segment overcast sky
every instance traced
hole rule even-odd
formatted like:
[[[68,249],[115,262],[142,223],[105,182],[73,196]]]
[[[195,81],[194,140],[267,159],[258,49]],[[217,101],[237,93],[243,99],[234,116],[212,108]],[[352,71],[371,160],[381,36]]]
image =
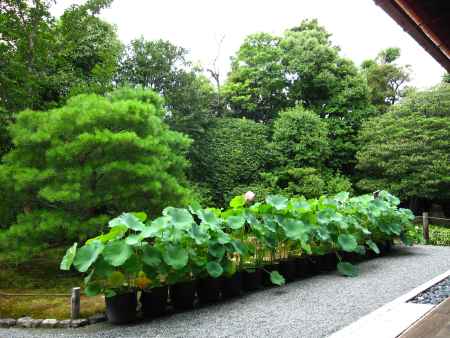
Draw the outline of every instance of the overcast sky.
[[[189,50],[192,60],[199,62],[204,66],[210,65],[217,52],[218,41],[225,36],[221,49],[219,67],[222,74],[226,74],[229,69],[229,60],[239,47],[245,37],[249,34],[261,31],[278,34],[291,27],[299,24],[303,18],[316,18],[331,33],[334,44],[340,46],[342,55],[350,58],[359,65],[365,59],[374,57],[382,49],[394,46],[400,47],[402,52],[401,63],[410,64],[413,70],[413,85],[422,88],[432,86],[440,81],[444,70],[431,56],[380,8],[371,0],[194,0],[115,0],[110,8],[103,11],[101,17],[107,21],[116,25],[120,39],[125,43],[141,35],[146,39],[166,39]],[[84,2],[80,0],[58,0],[53,12],[58,16],[69,4]]]

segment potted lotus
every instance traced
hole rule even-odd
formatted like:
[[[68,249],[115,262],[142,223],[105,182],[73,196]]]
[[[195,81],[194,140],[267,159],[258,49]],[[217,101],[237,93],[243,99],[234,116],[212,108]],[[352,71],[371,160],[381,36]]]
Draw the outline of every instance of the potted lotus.
[[[130,266],[126,266],[132,262],[125,264],[132,254],[132,250],[124,242],[112,240],[105,244],[99,241],[95,241],[87,243],[77,250],[77,244],[74,244],[68,251],[63,259],[60,267],[64,270],[69,270],[72,264],[79,272],[88,273],[84,280],[84,291],[86,295],[93,296],[104,293],[106,305],[106,313],[109,321],[114,324],[123,324],[132,322],[136,319],[137,299],[137,290],[134,282],[137,276]]]
[[[163,262],[161,252],[153,245],[145,244],[141,247],[143,266],[143,271],[139,273],[136,285],[142,290],[140,300],[142,308],[143,317],[150,318],[160,316],[165,313],[168,303],[168,285],[166,281],[167,277],[167,269]]]
[[[131,322],[136,319],[137,298],[137,290],[143,279],[142,270],[143,266],[141,257],[142,251],[143,239],[150,236],[148,232],[149,228],[143,223],[146,219],[145,213],[124,213],[109,222],[110,231],[88,240],[84,245],[79,248],[77,243],[68,249],[61,262],[60,269],[69,270],[72,266],[80,272],[86,274],[84,281],[85,287],[84,292],[89,296],[104,294],[105,298],[107,316],[109,321],[115,324],[122,324]]]

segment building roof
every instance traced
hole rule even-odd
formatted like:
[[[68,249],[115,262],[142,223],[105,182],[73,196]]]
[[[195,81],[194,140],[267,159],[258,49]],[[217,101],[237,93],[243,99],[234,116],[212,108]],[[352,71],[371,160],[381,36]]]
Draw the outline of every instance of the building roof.
[[[388,14],[426,50],[438,62],[450,73],[450,0],[373,0],[379,6]]]

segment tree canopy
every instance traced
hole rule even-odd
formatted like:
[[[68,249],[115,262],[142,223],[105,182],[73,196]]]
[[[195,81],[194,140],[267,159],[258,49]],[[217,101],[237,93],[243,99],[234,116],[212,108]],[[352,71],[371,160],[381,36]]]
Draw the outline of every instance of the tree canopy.
[[[380,111],[385,112],[389,106],[395,103],[404,95],[407,83],[410,79],[410,66],[406,65],[400,65],[396,62],[400,56],[400,49],[391,47],[381,51],[374,60],[367,60],[362,63],[362,68],[366,76],[369,88],[370,97],[371,103],[377,107]]]
[[[143,90],[133,90],[124,88],[102,97],[94,94],[84,94],[72,98],[63,107],[38,113],[28,110],[19,113],[15,122],[10,128],[14,147],[4,158],[4,162],[0,167],[1,187],[14,192],[14,204],[20,206],[21,211],[11,227],[2,233],[0,243],[4,246],[20,244],[18,249],[25,250],[81,239],[99,232],[107,219],[126,210],[143,210],[151,214],[158,213],[167,205],[183,205],[188,197],[185,174],[188,164],[185,156],[190,140],[180,133],[170,130],[163,120],[162,100],[156,93]]]
[[[19,111],[27,108],[37,110],[50,108],[62,104],[68,96],[84,92],[92,92],[103,93],[111,89],[113,76],[116,70],[117,62],[121,49],[121,44],[117,37],[113,26],[103,21],[96,16],[101,9],[109,5],[111,1],[99,0],[90,0],[84,5],[70,6],[58,20],[50,14],[51,1],[38,0],[31,2],[23,0],[16,1],[6,0],[0,3],[0,30],[3,42],[0,46],[0,104],[8,111]]]
[[[364,190],[388,189],[402,198],[410,200],[420,198],[431,200],[450,200],[450,194],[450,84],[442,84],[430,90],[412,93],[390,109],[387,113],[369,120],[364,125],[359,138],[362,147],[357,156],[358,160],[357,168],[363,177],[358,183],[359,187]]]

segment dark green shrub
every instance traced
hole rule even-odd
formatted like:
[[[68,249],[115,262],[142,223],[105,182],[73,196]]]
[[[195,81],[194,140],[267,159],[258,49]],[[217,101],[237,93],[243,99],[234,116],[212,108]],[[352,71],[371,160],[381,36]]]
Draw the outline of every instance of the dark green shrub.
[[[112,93],[107,98],[94,95],[81,95],[71,99],[61,108],[43,112],[25,111],[18,114],[16,122],[10,128],[14,149],[4,157],[4,162],[0,167],[1,184],[14,192],[22,213],[18,215],[16,223],[0,234],[0,242],[3,248],[12,247],[17,251],[32,252],[28,249],[60,244],[78,239],[82,240],[99,232],[107,219],[123,210],[144,210],[152,214],[158,213],[168,204],[183,205],[188,192],[185,186],[185,173],[188,163],[184,156],[191,140],[179,133],[169,130],[162,120],[163,112],[161,98],[152,91],[123,89]]]
[[[293,168],[279,169],[275,171],[262,174],[265,183],[266,189],[272,193],[280,193],[289,196],[303,195],[307,198],[315,198],[325,194],[331,195],[343,191],[351,191],[351,183],[345,176],[339,175],[334,175],[329,171],[325,170],[321,171],[315,168],[307,167],[302,168]]]
[[[445,200],[450,198],[450,182],[449,178],[450,162],[450,84],[443,84],[430,90],[421,92],[414,92],[397,104],[387,113],[369,120],[364,125],[359,136],[362,146],[357,155],[358,162],[357,168],[364,177],[357,183],[359,188],[365,191],[372,191],[378,189],[387,189],[398,195],[404,200]]]
[[[286,167],[295,168],[306,167],[321,168],[330,154],[327,124],[318,115],[311,111],[307,110],[300,106],[294,108],[281,113],[274,123],[272,141],[270,146],[274,153],[274,163],[276,167]]]
[[[214,119],[211,125],[206,132],[204,138],[200,140],[195,144],[196,152],[203,155],[194,164],[193,170],[196,181],[201,182],[208,186],[214,202],[222,206],[230,193],[236,186],[247,185],[259,179],[260,172],[263,170],[267,160],[267,142],[268,132],[267,127],[263,124],[246,119],[230,118]]]

